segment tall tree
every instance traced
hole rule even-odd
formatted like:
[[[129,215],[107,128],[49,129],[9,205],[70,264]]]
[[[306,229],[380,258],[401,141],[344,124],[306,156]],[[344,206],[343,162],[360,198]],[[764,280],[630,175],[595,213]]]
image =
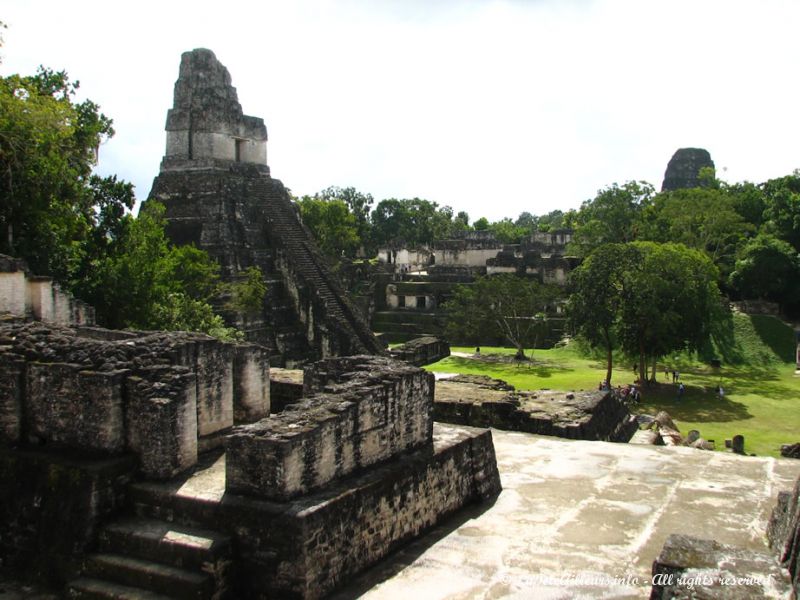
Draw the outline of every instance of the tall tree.
[[[589,342],[591,346],[603,348],[606,356],[606,382],[610,385],[612,380],[613,366],[613,352],[616,342],[616,334],[622,309],[622,302],[626,294],[624,287],[629,279],[624,275],[630,270],[634,269],[639,259],[639,253],[633,246],[626,244],[606,244],[594,250],[571,275],[570,281],[572,290],[568,304],[568,315],[572,328]]]
[[[639,229],[639,218],[641,210],[649,204],[654,194],[654,186],[645,182],[630,181],[621,186],[616,183],[598,192],[596,197],[583,203],[576,217],[577,227],[573,239],[573,250],[581,256],[586,256],[595,248],[607,243],[624,243],[638,239]]]
[[[633,242],[631,246],[636,255],[623,272],[618,333],[622,350],[629,356],[637,356],[640,381],[647,381],[647,366],[652,366],[654,376],[656,359],[679,350],[695,350],[708,340],[713,322],[718,318],[721,305],[716,268],[705,254],[678,244],[660,244],[652,242]]]
[[[323,252],[334,262],[338,262],[342,256],[354,257],[361,243],[358,221],[344,201],[336,199],[325,200],[315,197],[305,196],[297,201],[303,222],[311,231]]]
[[[800,258],[794,247],[770,234],[762,233],[746,243],[741,249],[737,257],[734,270],[730,275],[730,284],[743,298],[771,300],[783,304],[797,304],[800,300]]]
[[[449,237],[454,228],[453,211],[449,206],[441,207],[435,202],[417,198],[409,199],[396,199],[392,198],[380,201],[371,215],[373,238],[376,245],[381,246],[401,242],[410,246],[429,245],[435,240]]]
[[[761,187],[765,195],[764,226],[765,232],[773,234],[791,244],[796,250],[800,251],[800,170],[796,170],[792,175],[767,181]]]
[[[89,100],[75,103],[74,98],[79,83],[70,81],[66,73],[40,68],[35,76],[12,75],[0,79],[0,189],[3,201],[0,205],[0,252],[25,258],[35,272],[52,275],[66,284],[85,267],[84,260],[100,251],[91,244],[105,244],[105,227],[112,227],[133,204],[132,186],[112,178],[103,179],[91,174],[100,144],[113,135],[112,121],[100,112],[98,106]]]
[[[677,242],[706,253],[725,275],[732,269],[737,246],[744,237],[754,231],[754,226],[748,223],[736,209],[734,198],[724,189],[717,187],[698,187],[660,193],[653,200],[651,205],[645,210],[640,227],[641,239],[662,242]]]
[[[371,238],[371,232],[370,213],[374,200],[373,196],[367,193],[363,193],[352,187],[339,188],[341,187],[331,186],[315,194],[314,198],[326,201],[339,201],[344,202],[355,219],[357,226],[357,234],[361,245],[366,246],[369,242]]]
[[[451,300],[447,302],[448,314],[447,333],[453,339],[479,343],[484,340],[502,337],[516,349],[516,356],[521,359],[525,357],[525,348],[535,348],[547,328],[547,315],[561,292],[552,286],[542,284],[535,280],[522,278],[507,273],[478,279],[474,284],[458,286]]]

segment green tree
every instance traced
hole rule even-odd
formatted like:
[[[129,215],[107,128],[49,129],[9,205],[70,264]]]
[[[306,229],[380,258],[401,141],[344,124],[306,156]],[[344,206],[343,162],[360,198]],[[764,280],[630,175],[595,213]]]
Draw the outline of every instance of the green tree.
[[[695,350],[708,340],[712,326],[719,315],[721,303],[717,280],[717,269],[705,254],[678,244],[660,244],[652,242],[635,242],[630,245],[634,255],[626,264],[620,289],[621,293],[618,335],[622,350],[629,356],[637,356],[640,381],[646,381],[647,367],[651,365],[653,377],[657,359],[679,350]]]
[[[624,287],[629,281],[625,274],[634,269],[639,259],[639,252],[629,244],[606,244],[595,249],[571,275],[570,280],[572,291],[568,304],[568,315],[571,327],[575,332],[585,338],[592,347],[602,348],[606,356],[606,382],[610,385],[612,380],[613,366],[613,351],[616,344],[616,334],[622,310],[622,302],[626,294]]]
[[[656,359],[680,350],[698,350],[708,339],[713,325],[720,315],[721,304],[716,269],[706,254],[679,244],[662,244],[651,242],[635,242],[626,244],[609,244],[597,248],[572,275],[573,290],[569,304],[569,314],[573,327],[594,346],[601,346],[607,353],[607,381],[611,381],[612,365],[612,351],[617,342],[626,356],[637,357],[639,381],[647,381],[647,368],[651,367],[651,378],[655,376]]]
[[[339,199],[326,200],[315,197],[305,196],[297,201],[303,222],[313,234],[322,251],[334,262],[338,262],[342,256],[354,257],[361,242],[358,220],[350,211],[346,203]]]
[[[796,250],[800,251],[800,170],[796,170],[792,175],[767,181],[761,187],[765,195],[764,228],[765,232],[770,233],[791,244]]]
[[[547,326],[547,316],[560,292],[552,286],[542,284],[535,280],[522,278],[508,274],[478,278],[474,284],[457,286],[452,299],[447,302],[448,316],[447,334],[453,339],[476,343],[501,337],[508,341],[517,350],[516,357],[523,360],[525,348],[535,348]]]
[[[506,218],[499,221],[491,223],[488,228],[494,235],[497,240],[503,243],[510,244],[519,244],[523,238],[530,234],[530,230],[525,227],[517,226],[510,218]]]
[[[92,244],[104,245],[107,231],[102,228],[118,226],[122,214],[133,205],[132,186],[112,178],[103,179],[91,174],[100,144],[114,134],[111,120],[101,113],[98,106],[89,100],[75,103],[74,98],[79,83],[70,81],[66,73],[40,68],[35,76],[12,75],[0,79],[0,192],[4,201],[0,204],[0,252],[25,258],[35,272],[51,275],[67,284],[86,267],[85,261],[102,252],[102,248],[93,248]]]
[[[732,269],[737,247],[747,234],[751,233],[754,229],[741,215],[736,209],[734,199],[726,190],[713,187],[699,187],[688,189],[682,189],[658,194],[646,210],[640,230],[642,239],[663,242],[676,242],[705,252],[725,275]]]
[[[473,227],[474,231],[484,231],[489,229],[490,223],[486,217],[482,217],[474,222]]]
[[[164,205],[150,201],[137,218],[127,217],[113,251],[97,260],[90,275],[83,283],[82,294],[96,308],[99,321],[108,327],[153,330],[181,330],[200,331],[221,337],[236,337],[236,331],[226,327],[221,317],[214,312],[211,302],[219,293],[219,266],[203,251],[191,246],[172,247],[165,235]]]
[[[797,251],[788,243],[770,234],[762,233],[746,243],[741,249],[737,257],[734,270],[730,275],[730,284],[743,298],[771,300],[785,305],[800,302],[800,262]]]
[[[253,266],[246,269],[240,273],[240,280],[228,286],[229,295],[231,299],[228,304],[228,308],[233,311],[247,315],[252,315],[260,313],[264,307],[264,301],[267,291],[267,286],[262,271],[257,267]]]
[[[396,199],[392,198],[380,201],[371,214],[373,240],[377,247],[404,242],[407,246],[430,245],[435,240],[448,238],[456,226],[454,226],[453,211],[449,206],[441,207],[435,202],[417,198],[409,199]]]
[[[607,243],[623,243],[632,241],[639,238],[639,220],[642,209],[649,205],[655,192],[653,186],[646,182],[630,181],[621,186],[616,183],[598,192],[596,197],[583,203],[576,217],[576,228],[573,238],[572,249],[578,256],[586,256],[595,248]]]
[[[317,199],[331,201],[335,200],[344,202],[356,220],[358,237],[361,245],[367,245],[371,238],[371,231],[370,214],[374,199],[372,195],[363,193],[352,187],[339,188],[341,187],[331,186],[321,191],[313,196]]]

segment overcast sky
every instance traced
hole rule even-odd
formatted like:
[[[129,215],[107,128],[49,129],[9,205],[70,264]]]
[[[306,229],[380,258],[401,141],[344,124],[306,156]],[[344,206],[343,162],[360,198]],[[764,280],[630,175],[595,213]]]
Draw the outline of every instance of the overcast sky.
[[[268,155],[272,174],[299,195],[313,193],[331,185],[353,186],[377,199],[421,197],[468,212],[472,220],[572,209],[610,183],[646,179],[660,189],[666,163],[679,147],[703,147],[710,151],[722,180],[759,182],[800,168],[800,2],[793,0],[309,0],[116,2],[5,0],[0,8],[0,20],[7,22],[0,74],[33,73],[38,64],[66,71],[115,123],[116,137],[101,148],[99,171],[133,181],[138,199],[146,198],[165,148],[164,125],[182,52],[199,46],[211,49],[230,72],[245,113],[264,118],[269,132]]]

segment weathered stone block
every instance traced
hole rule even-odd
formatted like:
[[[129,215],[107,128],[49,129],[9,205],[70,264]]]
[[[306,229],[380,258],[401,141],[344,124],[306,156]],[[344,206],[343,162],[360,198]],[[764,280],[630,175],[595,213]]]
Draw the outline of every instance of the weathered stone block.
[[[716,541],[700,539],[684,535],[674,534],[669,536],[653,565],[652,578],[651,600],[682,598],[713,598],[723,600],[733,600],[770,597],[787,597],[791,588],[789,578],[772,555],[722,544]]]
[[[233,351],[231,346],[210,338],[197,341],[196,355],[197,391],[197,423],[198,433],[200,437],[208,436],[231,427],[233,423]]]
[[[128,445],[139,456],[141,471],[149,478],[168,479],[196,464],[198,454],[196,376],[185,369],[174,367],[153,367],[142,371],[143,376],[128,377],[126,384],[128,402]]]
[[[233,399],[234,419],[235,423],[250,423],[270,415],[270,388],[269,355],[267,349],[260,346],[248,344],[241,344],[234,347],[233,374]]]
[[[95,541],[99,524],[125,506],[126,489],[134,473],[135,459],[127,454],[99,459],[83,459],[61,451],[12,449],[0,448],[0,559],[4,572],[22,580],[35,581],[58,589],[76,575],[81,565],[82,555]]]
[[[107,372],[87,371],[78,365],[59,363],[43,363],[33,362],[28,364],[27,375],[27,399],[25,408],[30,434],[43,440],[65,445],[76,449],[111,452],[118,452],[124,450],[125,442],[122,383],[127,371],[122,370]]]
[[[20,440],[23,415],[23,396],[25,372],[25,363],[21,357],[4,352],[0,352],[0,441],[8,443],[15,443]]]
[[[337,477],[352,471],[356,466],[356,441],[357,404],[334,396],[320,395],[304,401],[292,409],[250,425],[238,427],[226,439],[226,489],[232,492],[261,496],[277,500],[285,500],[321,486]]]
[[[230,492],[257,495],[277,500],[285,500],[321,487],[357,469],[380,463],[402,452],[429,445],[432,439],[432,419],[433,375],[407,364],[383,358],[361,356],[322,361],[307,370],[308,388],[325,390],[281,413],[248,426],[237,427],[227,440],[226,487]]]
[[[23,271],[8,271],[0,270],[0,306],[2,310],[17,315],[25,315],[27,306],[27,294],[25,274]],[[12,268],[15,263],[9,262],[8,268]]]

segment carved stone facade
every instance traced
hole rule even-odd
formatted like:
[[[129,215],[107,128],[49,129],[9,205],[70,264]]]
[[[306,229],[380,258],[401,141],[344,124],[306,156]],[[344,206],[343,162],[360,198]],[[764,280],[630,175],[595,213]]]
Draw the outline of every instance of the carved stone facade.
[[[247,339],[270,347],[272,364],[300,364],[329,356],[382,353],[383,348],[373,335],[366,320],[329,268],[310,233],[302,223],[283,183],[271,178],[266,161],[266,130],[261,120],[243,114],[227,70],[209,50],[198,49],[183,54],[173,105],[167,117],[167,151],[149,197],[166,205],[167,233],[176,244],[194,244],[220,263],[222,279],[235,282],[244,268],[257,267],[265,274],[268,290],[263,310],[254,315],[227,314],[227,318],[246,331]]]

